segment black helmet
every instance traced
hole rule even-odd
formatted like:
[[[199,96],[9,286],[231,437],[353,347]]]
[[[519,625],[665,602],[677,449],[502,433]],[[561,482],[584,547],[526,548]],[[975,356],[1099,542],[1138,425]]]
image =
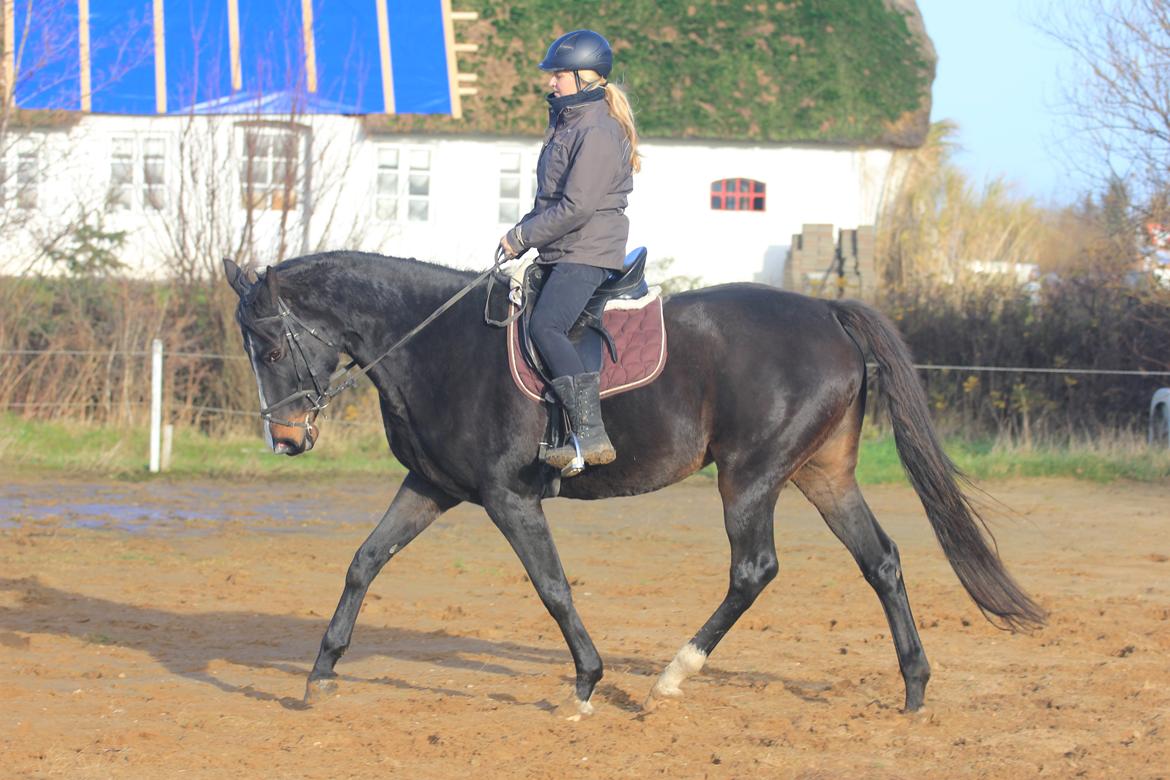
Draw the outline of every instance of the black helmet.
[[[611,73],[613,59],[613,53],[609,43],[602,35],[591,30],[579,30],[563,34],[553,42],[539,67],[546,71],[568,71],[591,70],[595,71],[605,78]]]

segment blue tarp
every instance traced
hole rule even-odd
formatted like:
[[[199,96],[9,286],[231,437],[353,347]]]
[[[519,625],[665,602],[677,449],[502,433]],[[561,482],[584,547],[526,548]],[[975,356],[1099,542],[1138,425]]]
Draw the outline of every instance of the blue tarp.
[[[167,113],[355,114],[382,113],[387,110],[377,15],[379,0],[314,0],[311,36],[315,58],[315,89],[308,68],[302,0],[235,0],[239,22],[239,80],[233,85],[229,0],[164,0],[165,97]],[[96,113],[157,114],[154,0],[89,0],[91,108]],[[21,108],[81,110],[81,55],[78,0],[14,0],[17,62],[16,103]],[[441,0],[384,0],[387,8],[394,113],[448,114],[452,108]]]

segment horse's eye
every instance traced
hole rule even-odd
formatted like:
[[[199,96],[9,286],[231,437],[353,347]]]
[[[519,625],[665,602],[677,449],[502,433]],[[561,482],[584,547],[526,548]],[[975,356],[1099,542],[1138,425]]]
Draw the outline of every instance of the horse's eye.
[[[267,356],[268,361],[272,363],[279,361],[282,356],[281,349],[277,348],[270,351]]]

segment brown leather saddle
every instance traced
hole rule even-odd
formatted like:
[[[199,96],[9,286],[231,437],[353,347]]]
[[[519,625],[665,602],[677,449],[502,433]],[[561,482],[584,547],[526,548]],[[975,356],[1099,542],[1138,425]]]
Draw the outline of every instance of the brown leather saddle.
[[[611,277],[600,286],[569,333],[569,338],[583,355],[586,369],[601,373],[601,397],[605,398],[643,386],[654,380],[664,368],[667,355],[665,329],[661,299],[645,282],[646,248],[639,248],[628,254],[623,271],[611,272]],[[534,264],[526,269],[522,283],[524,309],[509,328],[508,341],[510,370],[518,389],[533,400],[555,402],[550,390],[550,379],[529,334],[529,323],[533,308],[549,272],[549,266]]]
[[[662,298],[648,287],[645,278],[647,250],[640,247],[629,254],[622,270],[614,272],[598,289],[569,333],[569,337],[582,353],[587,371],[598,371],[601,376],[601,398],[605,398],[647,385],[661,374],[667,358],[666,337]],[[551,381],[530,338],[529,321],[536,301],[551,267],[534,263],[525,270],[521,281],[510,296],[512,313],[507,319],[508,368],[518,389],[532,401],[546,403],[548,421],[538,454],[542,461],[548,449],[559,447],[568,440],[565,415],[551,389]],[[559,471],[550,468],[545,492],[546,498],[558,495],[561,476]]]

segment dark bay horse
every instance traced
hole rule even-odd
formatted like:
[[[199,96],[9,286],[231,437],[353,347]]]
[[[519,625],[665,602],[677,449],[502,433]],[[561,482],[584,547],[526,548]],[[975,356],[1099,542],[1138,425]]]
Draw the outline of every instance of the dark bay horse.
[[[1039,626],[1045,614],[1009,576],[960,487],[960,476],[935,437],[923,391],[901,337],[883,316],[861,303],[818,300],[760,285],[732,284],[673,295],[664,306],[671,353],[663,373],[652,385],[603,401],[604,420],[618,451],[617,461],[563,481],[561,495],[586,500],[657,491],[715,462],[731,551],[729,586],[724,600],[657,678],[647,703],[681,694],[680,683],[700,670],[715,647],[778,572],[772,517],[780,490],[790,479],[817,508],[832,531],[851,552],[886,613],[903,678],[907,711],[921,708],[930,671],[909,606],[896,546],[877,524],[854,478],[866,393],[866,354],[877,362],[901,460],[946,556],[966,591],[987,616],[1009,627]],[[389,447],[409,472],[379,524],[357,551],[307,684],[307,702],[336,687],[334,666],[346,650],[367,587],[388,561],[445,511],[463,501],[482,505],[517,554],[543,603],[561,630],[575,663],[576,690],[561,712],[574,719],[591,712],[590,697],[602,674],[602,661],[573,604],[570,589],[541,506],[548,470],[535,457],[546,422],[545,410],[516,390],[508,371],[503,330],[484,325],[486,282],[383,360],[387,349],[473,280],[475,275],[417,261],[351,252],[334,252],[291,259],[250,282],[235,264],[225,259],[228,281],[240,297],[237,316],[258,384],[261,406],[270,408],[265,430],[275,451],[293,455],[309,450],[318,436],[315,404],[343,352],[365,367],[378,392]]]

